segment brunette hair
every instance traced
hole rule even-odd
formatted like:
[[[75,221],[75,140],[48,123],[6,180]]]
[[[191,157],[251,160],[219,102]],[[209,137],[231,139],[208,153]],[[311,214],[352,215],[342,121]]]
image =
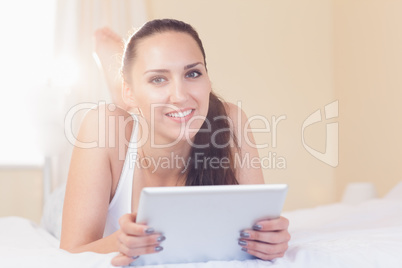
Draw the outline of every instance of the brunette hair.
[[[235,161],[231,146],[232,145],[238,150],[237,140],[227,114],[223,103],[217,95],[211,91],[209,98],[209,107],[206,119],[198,132],[195,136],[192,148],[190,154],[190,163],[186,171],[186,185],[219,185],[238,184],[234,163]],[[206,55],[201,41],[198,34],[192,26],[184,22],[172,19],[157,19],[146,23],[130,37],[126,45],[122,66],[122,74],[124,81],[130,83],[130,75],[132,66],[135,59],[137,44],[144,38],[157,34],[171,31],[189,34],[197,43],[202,53],[206,69]],[[204,161],[199,161],[200,156],[205,161],[221,161],[225,160],[226,166],[222,167],[221,163],[219,166],[205,165]]]

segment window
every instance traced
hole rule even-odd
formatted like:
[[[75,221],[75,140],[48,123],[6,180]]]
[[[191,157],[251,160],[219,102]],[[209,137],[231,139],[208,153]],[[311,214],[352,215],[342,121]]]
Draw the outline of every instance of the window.
[[[0,120],[1,124],[0,137],[0,165],[9,165],[40,164],[43,160],[44,155],[38,138],[40,133],[37,115],[37,110],[42,104],[40,100],[41,89],[46,85],[51,71],[53,51],[55,0],[19,0],[17,1],[7,1],[0,4],[0,32],[2,36],[0,43]]]

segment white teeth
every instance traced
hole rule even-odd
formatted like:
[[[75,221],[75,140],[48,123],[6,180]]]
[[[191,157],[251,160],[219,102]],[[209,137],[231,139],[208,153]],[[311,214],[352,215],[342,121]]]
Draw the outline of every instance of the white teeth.
[[[192,109],[188,110],[184,112],[174,113],[169,113],[167,114],[168,116],[177,118],[178,117],[184,117],[188,115],[192,112]]]

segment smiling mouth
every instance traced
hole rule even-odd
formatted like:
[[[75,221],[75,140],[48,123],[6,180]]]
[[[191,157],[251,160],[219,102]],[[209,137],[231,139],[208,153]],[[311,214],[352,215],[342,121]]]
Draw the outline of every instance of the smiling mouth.
[[[167,113],[166,115],[170,117],[177,118],[182,118],[187,116],[193,112],[194,110],[195,109],[190,109],[188,110],[187,110],[183,112],[177,112]]]

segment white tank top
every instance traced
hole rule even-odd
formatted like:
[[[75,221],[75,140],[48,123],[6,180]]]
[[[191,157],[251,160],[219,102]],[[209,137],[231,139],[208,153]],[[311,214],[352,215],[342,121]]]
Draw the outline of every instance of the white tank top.
[[[115,192],[114,196],[109,205],[107,217],[104,232],[103,237],[110,235],[119,229],[120,227],[118,222],[121,216],[128,213],[131,213],[132,209],[132,199],[133,179],[135,164],[137,156],[137,146],[138,124],[138,120],[136,115],[132,115],[134,120],[133,127],[127,152],[120,178]]]

